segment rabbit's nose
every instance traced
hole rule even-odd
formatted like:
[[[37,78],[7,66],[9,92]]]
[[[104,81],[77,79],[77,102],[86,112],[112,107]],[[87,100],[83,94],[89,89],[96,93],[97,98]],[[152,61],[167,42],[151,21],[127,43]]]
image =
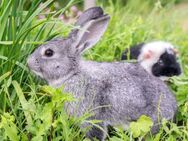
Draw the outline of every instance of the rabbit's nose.
[[[39,60],[37,59],[35,59],[35,63],[38,64],[39,62]]]
[[[31,67],[39,63],[38,59],[34,58],[36,57],[29,56],[27,60],[27,64],[30,68]]]

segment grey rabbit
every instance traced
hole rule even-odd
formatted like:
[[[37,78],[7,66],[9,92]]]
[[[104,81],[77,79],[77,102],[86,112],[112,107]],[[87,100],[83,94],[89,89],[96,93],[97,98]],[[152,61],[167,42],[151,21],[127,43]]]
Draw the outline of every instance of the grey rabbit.
[[[156,133],[159,129],[160,121],[163,117],[168,120],[172,120],[175,114],[177,107],[176,101],[169,89],[160,79],[156,78],[149,74],[138,64],[134,64],[122,62],[112,62],[114,63],[102,62],[86,61],[81,59],[81,55],[85,50],[90,48],[97,43],[106,30],[110,19],[109,15],[103,13],[102,7],[94,7],[85,11],[78,19],[75,26],[80,26],[80,28],[74,29],[67,38],[60,38],[50,41],[36,49],[28,58],[27,62],[30,69],[48,82],[50,86],[57,87],[64,85],[64,91],[72,93],[78,101],[66,104],[66,109],[68,113],[78,116],[80,116],[84,113],[92,110],[95,114],[89,119],[103,120],[99,125],[103,130],[93,126],[87,133],[87,137],[91,139],[97,138],[102,141],[106,138],[106,128],[108,125],[115,126],[121,125],[126,129],[130,122],[138,119],[142,115],[147,115],[153,120],[154,124],[152,128],[152,133]]]

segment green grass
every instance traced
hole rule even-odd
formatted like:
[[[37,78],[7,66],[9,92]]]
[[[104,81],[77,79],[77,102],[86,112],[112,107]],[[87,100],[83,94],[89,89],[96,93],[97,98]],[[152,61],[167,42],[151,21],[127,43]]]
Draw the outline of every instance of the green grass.
[[[47,86],[43,86],[45,83],[39,79],[34,77],[29,71],[26,65],[27,56],[40,44],[56,36],[66,36],[72,26],[66,25],[56,17],[62,13],[71,5],[78,2],[73,0],[68,3],[66,7],[54,12],[53,0],[46,0],[41,7],[42,0],[34,0],[28,6],[28,1],[24,0],[2,0],[0,4],[0,95],[0,140],[33,140],[59,140],[74,141],[84,140],[84,134],[89,128],[81,129],[79,128],[82,123],[87,122],[94,124],[100,121],[88,121],[87,118],[93,113],[87,113],[81,117],[69,117],[62,108],[65,102],[75,100],[70,94],[61,93],[62,88],[56,90]],[[182,9],[174,6],[174,0],[168,0],[165,4],[158,1],[153,2],[148,1],[140,3],[140,0],[130,1],[124,6],[118,1],[114,2],[110,0],[106,3],[99,1],[98,4],[102,6],[111,16],[110,24],[107,31],[101,40],[96,46],[85,53],[84,57],[89,60],[104,61],[119,61],[121,52],[132,45],[145,41],[162,40],[169,41],[176,45],[180,53],[179,61],[181,62],[184,73],[181,77],[175,77],[169,80],[169,85],[178,100],[178,110],[175,123],[163,121],[163,125],[159,133],[154,136],[150,135],[149,130],[152,123],[148,117],[142,117],[136,122],[131,123],[130,127],[125,133],[121,127],[117,128],[115,135],[109,138],[110,141],[133,140],[136,136],[138,140],[144,139],[153,141],[166,140],[164,141],[188,140],[188,53],[187,49],[188,43],[188,32],[181,30],[181,24],[187,17],[188,12],[187,8]],[[43,19],[37,18],[48,6],[52,12]]]

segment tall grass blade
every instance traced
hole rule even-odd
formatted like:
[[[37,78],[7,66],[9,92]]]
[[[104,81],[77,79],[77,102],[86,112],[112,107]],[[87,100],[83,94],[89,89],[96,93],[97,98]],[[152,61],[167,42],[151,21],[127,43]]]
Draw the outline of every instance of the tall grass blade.
[[[10,71],[6,73],[1,76],[0,77],[0,83],[6,78],[11,75],[11,72]]]
[[[2,40],[2,37],[5,30],[6,24],[7,24],[9,15],[11,11],[11,6],[13,5],[11,5],[13,0],[10,0],[7,5],[5,9],[3,9],[3,12],[0,16],[0,29],[1,27],[0,34],[0,40]]]
[[[32,13],[22,26],[19,32],[18,37],[20,37],[24,31],[24,29],[25,31],[30,23],[31,25],[32,20],[43,10],[51,3],[55,0],[49,0],[47,1],[44,3],[43,3],[41,7],[40,7]]]
[[[17,81],[13,81],[12,83],[15,89],[18,96],[20,102],[23,108],[23,109],[25,116],[26,119],[28,124],[31,125],[32,121],[31,115],[29,111],[28,112],[29,104],[27,100],[26,100],[21,88],[20,87],[20,86]]]

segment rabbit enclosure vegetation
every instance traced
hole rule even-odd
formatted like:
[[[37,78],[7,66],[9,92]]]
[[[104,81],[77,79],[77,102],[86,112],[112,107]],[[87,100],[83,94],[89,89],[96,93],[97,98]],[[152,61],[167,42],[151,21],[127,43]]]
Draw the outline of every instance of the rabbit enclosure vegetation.
[[[83,0],[0,0],[0,141],[72,141],[88,141],[85,135],[92,126],[83,127],[82,125],[86,123],[101,128],[97,125],[102,121],[88,118],[93,115],[92,110],[85,113],[81,117],[70,116],[63,107],[65,103],[77,100],[69,93],[63,92],[63,86],[56,89],[48,86],[46,82],[40,78],[33,75],[27,66],[27,58],[37,47],[54,38],[67,36],[70,31],[75,28],[74,23],[81,12],[83,8]],[[109,127],[109,133],[106,140],[113,141],[135,141],[139,140],[154,141],[188,141],[188,52],[186,48],[188,47],[188,0],[182,0],[99,0],[95,3],[104,9],[105,13],[109,14],[111,18],[107,30],[99,42],[93,48],[86,51],[83,56],[85,60],[94,60],[100,62],[111,62],[120,61],[122,52],[127,48],[138,43],[159,40],[171,42],[179,52],[178,60],[181,64],[183,72],[181,76],[175,76],[170,78],[166,83],[176,97],[178,109],[173,122],[162,119],[162,124],[158,133],[152,135],[150,130],[153,123],[150,117],[143,115],[136,121],[131,122],[128,128],[125,131],[122,126],[116,127]]]

